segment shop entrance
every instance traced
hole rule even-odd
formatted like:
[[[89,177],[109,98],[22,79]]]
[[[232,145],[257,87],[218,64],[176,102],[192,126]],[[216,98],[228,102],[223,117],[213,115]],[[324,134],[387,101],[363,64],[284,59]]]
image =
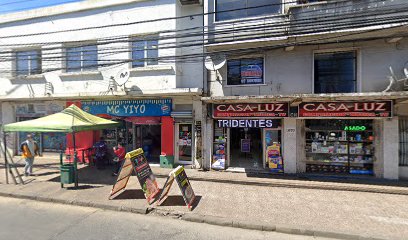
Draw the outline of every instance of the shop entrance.
[[[136,130],[135,128],[136,134],[136,148],[142,148],[149,163],[160,163],[161,145],[161,125],[136,125]]]
[[[231,157],[230,166],[248,169],[256,169],[263,168],[263,164],[262,129],[260,128],[230,128],[230,140]]]

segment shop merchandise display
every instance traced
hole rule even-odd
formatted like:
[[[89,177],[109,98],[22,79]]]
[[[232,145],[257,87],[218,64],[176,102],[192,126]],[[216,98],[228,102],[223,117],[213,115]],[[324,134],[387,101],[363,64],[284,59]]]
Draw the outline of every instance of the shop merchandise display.
[[[226,159],[227,139],[226,135],[227,135],[226,131],[221,128],[215,128],[214,133],[214,138],[213,149],[214,153],[213,154],[212,165],[212,169],[220,170],[224,170],[225,168]]]
[[[374,139],[373,132],[365,127],[363,128],[353,128],[353,131],[345,131],[341,129],[350,129],[348,128],[341,128],[335,125],[330,129],[324,129],[326,127],[321,127],[322,129],[317,129],[317,126],[312,126],[317,130],[309,129],[306,130],[306,171],[309,172],[347,173],[354,174],[360,174],[373,175],[374,149]]]

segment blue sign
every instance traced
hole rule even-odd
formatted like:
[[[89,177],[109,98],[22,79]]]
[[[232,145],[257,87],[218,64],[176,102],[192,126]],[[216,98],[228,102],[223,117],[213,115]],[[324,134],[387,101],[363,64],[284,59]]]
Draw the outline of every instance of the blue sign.
[[[138,117],[147,116],[170,116],[172,108],[172,99],[145,99],[143,100],[124,100],[102,101],[96,101],[82,102],[82,109],[87,112],[94,115],[98,115],[102,114],[119,117],[130,117],[134,116]]]

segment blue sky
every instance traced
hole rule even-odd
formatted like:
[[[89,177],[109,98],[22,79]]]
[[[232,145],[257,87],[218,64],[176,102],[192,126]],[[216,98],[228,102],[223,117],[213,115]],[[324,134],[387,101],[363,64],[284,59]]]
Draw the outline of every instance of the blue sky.
[[[0,14],[4,14],[7,13],[20,11],[49,6],[61,4],[66,3],[83,1],[81,0],[0,0]]]

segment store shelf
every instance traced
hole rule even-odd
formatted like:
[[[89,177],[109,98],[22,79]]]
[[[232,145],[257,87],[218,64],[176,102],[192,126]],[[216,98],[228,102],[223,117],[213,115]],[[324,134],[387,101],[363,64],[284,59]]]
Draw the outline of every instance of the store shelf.
[[[372,165],[375,163],[371,162],[350,162],[350,165],[355,165],[353,166],[358,165],[360,166],[361,165]]]
[[[344,130],[304,130],[307,132],[344,132]],[[374,132],[371,130],[367,130],[363,131],[352,131],[353,133],[360,132]]]
[[[323,165],[337,165],[335,164],[339,165],[344,166],[342,165],[346,165],[349,163],[346,161],[326,161],[328,162],[322,161],[306,161],[306,164]]]
[[[352,143],[372,143],[375,141],[361,141],[345,140],[318,140],[306,139],[306,142],[337,142]]]
[[[337,155],[350,155],[347,153],[331,153],[317,152],[306,152],[306,154],[322,154]]]

